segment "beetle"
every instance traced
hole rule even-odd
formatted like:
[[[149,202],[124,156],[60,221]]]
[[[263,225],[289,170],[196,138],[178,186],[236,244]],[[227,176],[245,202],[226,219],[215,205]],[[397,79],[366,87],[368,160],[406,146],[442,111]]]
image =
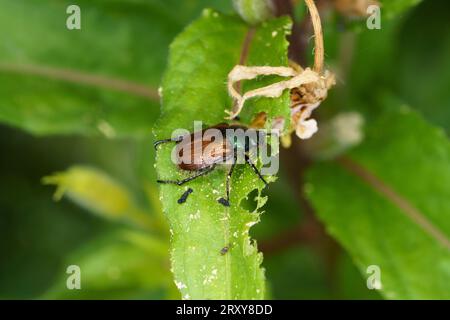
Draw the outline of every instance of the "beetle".
[[[230,249],[231,245],[230,243],[229,245],[228,245],[224,247],[220,250],[220,253],[222,256],[228,253]]]
[[[179,169],[186,171],[193,172],[191,176],[181,180],[157,180],[158,183],[165,184],[174,184],[179,186],[212,172],[219,165],[231,164],[226,180],[226,198],[217,199],[219,203],[225,206],[230,206],[230,180],[238,158],[238,152],[243,152],[245,163],[251,166],[253,170],[264,184],[268,184],[258,169],[250,158],[251,154],[256,151],[258,146],[265,142],[264,135],[271,135],[262,130],[254,129],[238,124],[233,124],[221,123],[214,126],[193,133],[178,137],[159,140],[154,143],[155,150],[163,143],[176,142],[176,158]],[[242,130],[246,133],[245,139],[241,139],[231,138],[226,135],[231,131]],[[208,139],[207,133],[209,129],[215,129],[219,133],[220,139]],[[187,155],[184,153],[188,151]]]

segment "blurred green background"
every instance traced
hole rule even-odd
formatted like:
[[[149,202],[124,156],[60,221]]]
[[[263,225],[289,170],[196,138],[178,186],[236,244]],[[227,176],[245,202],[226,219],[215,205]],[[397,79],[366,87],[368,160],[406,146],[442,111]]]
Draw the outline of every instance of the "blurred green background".
[[[169,44],[173,38],[207,6],[227,12],[233,11],[229,1],[171,0],[76,1],[82,9],[82,31],[68,31],[65,27],[67,1],[0,0],[0,185],[0,299],[97,298],[179,299],[171,278],[167,251],[168,235],[159,203],[155,178],[151,129],[159,114],[158,102],[116,91],[12,72],[5,65],[29,64],[67,68],[129,80],[157,89],[164,69]],[[324,20],[327,65],[346,67],[346,84],[341,83],[322,107],[322,117],[327,118],[339,109],[350,110],[355,104],[363,114],[375,99],[373,88],[380,84],[399,93],[405,101],[415,106],[427,120],[448,130],[450,98],[450,33],[448,19],[450,3],[443,1],[424,1],[417,6],[383,22],[382,31],[366,31],[364,20],[349,20],[335,12],[328,12]],[[261,222],[251,230],[263,252],[270,297],[276,299],[380,299],[379,293],[367,289],[366,281],[345,251],[325,233],[320,223],[313,220],[315,235],[310,239],[296,239],[294,226],[304,227],[305,220],[297,189],[291,183],[289,167],[282,165],[280,179],[266,191],[269,197]],[[91,178],[96,181],[107,175],[107,183],[117,184],[147,223],[107,210],[97,210],[88,203],[76,202],[77,195],[62,198],[58,203],[53,200],[54,187],[42,185],[42,177],[66,170],[75,165],[98,169]],[[65,289],[66,269],[70,264],[81,265],[83,290]],[[346,65],[338,64],[349,33],[360,39]],[[106,190],[97,195],[100,201],[109,202]],[[288,151],[283,151],[284,160],[292,155]]]

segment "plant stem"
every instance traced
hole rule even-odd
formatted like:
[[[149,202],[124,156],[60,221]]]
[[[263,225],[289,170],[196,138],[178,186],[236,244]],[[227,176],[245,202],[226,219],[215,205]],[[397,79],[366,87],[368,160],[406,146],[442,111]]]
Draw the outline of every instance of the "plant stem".
[[[313,0],[304,0],[309,10],[314,31],[315,37],[314,36],[315,42],[315,48],[314,52],[315,54],[314,67],[314,71],[320,74],[323,70],[324,58],[324,54],[323,35],[321,21],[319,13],[315,4]]]

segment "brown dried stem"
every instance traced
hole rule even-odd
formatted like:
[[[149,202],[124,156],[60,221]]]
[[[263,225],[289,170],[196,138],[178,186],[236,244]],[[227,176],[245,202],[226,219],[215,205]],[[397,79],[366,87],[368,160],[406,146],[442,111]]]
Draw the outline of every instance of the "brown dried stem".
[[[309,10],[314,31],[315,46],[314,53],[315,54],[314,61],[314,71],[320,74],[322,72],[324,63],[324,53],[323,34],[320,16],[317,8],[313,0],[304,0]]]

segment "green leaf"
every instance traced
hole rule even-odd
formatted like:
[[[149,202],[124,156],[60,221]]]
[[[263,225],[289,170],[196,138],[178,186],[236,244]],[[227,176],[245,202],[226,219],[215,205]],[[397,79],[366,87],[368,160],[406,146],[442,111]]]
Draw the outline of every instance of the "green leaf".
[[[401,18],[382,21],[382,30],[362,30],[359,34],[353,35],[348,34],[345,41],[340,45],[346,57],[350,54],[348,50],[353,46],[351,69],[345,90],[350,98],[358,97],[367,106],[370,113],[378,112],[368,104],[377,98],[374,94],[379,88],[387,88],[403,99],[410,105],[421,112],[427,120],[448,130],[450,129],[450,91],[446,89],[450,78],[450,69],[448,57],[450,53],[450,31],[447,14],[450,9],[450,3],[445,1],[436,2],[424,1],[403,19]],[[332,25],[327,28],[329,34],[326,43],[333,43],[340,38],[336,30],[336,26]],[[345,105],[353,105],[353,101],[343,103],[341,94],[335,104],[340,104],[339,111]],[[433,24],[423,24],[424,17],[433,16]],[[333,55],[330,51],[328,46],[327,55]],[[344,57],[342,53],[340,59]]]
[[[334,285],[339,288],[339,299],[347,299],[354,300],[352,299],[367,300],[378,300],[383,299],[378,290],[368,290],[367,285],[367,273],[360,274],[359,271],[349,256],[343,252],[342,255],[337,263],[336,271],[337,275],[335,281],[338,282]]]
[[[139,232],[123,230],[97,238],[68,256],[53,286],[40,298],[49,299],[115,299],[119,298],[136,299],[150,298],[154,299],[175,297],[177,293],[172,281],[168,262],[167,243],[156,238]],[[70,265],[77,265],[80,269],[81,290],[69,290],[65,284],[70,275],[66,273],[66,268]]]
[[[63,195],[67,195],[72,201],[96,214],[111,220],[123,220],[131,223],[139,227],[154,229],[155,223],[149,215],[136,205],[134,199],[126,188],[105,173],[97,169],[84,166],[73,166],[67,170],[42,178],[43,184],[49,184],[56,185],[57,189],[54,195],[54,200],[60,200]]]
[[[233,0],[233,4],[235,9],[239,13],[243,20],[252,25],[260,23],[272,17],[273,15],[273,5],[271,0]]]
[[[140,136],[149,134],[159,113],[159,99],[157,90],[166,60],[168,46],[171,40],[203,5],[212,2],[203,0],[187,1],[130,1],[81,0],[76,2],[81,10],[81,30],[70,30],[66,29],[67,8],[73,1],[54,1],[0,0],[0,107],[0,121],[19,127],[36,134],[72,133],[104,135],[108,137],[123,136]]]
[[[420,3],[423,0],[383,0],[381,1],[382,7],[382,11],[388,18],[392,18],[401,14],[412,7]]]
[[[405,100],[423,113],[426,118],[450,132],[450,90],[448,90],[448,84],[450,80],[450,37],[450,26],[448,22],[448,13],[450,9],[450,1],[425,1],[408,17],[401,29],[395,47],[395,71],[396,88]],[[432,17],[433,23],[423,24],[424,17]]]
[[[100,223],[90,216],[86,216],[81,208],[66,203],[55,205],[51,200],[51,194],[40,185],[37,177],[35,184],[33,180],[33,173],[22,166],[22,171],[11,171],[11,166],[7,169],[1,168],[3,182],[0,191],[0,203],[2,210],[0,228],[2,239],[0,246],[1,252],[0,299],[35,299],[53,283],[55,275],[66,254],[84,242],[89,241],[101,228]]]
[[[176,283],[184,298],[201,299],[255,299],[264,297],[264,273],[260,266],[262,257],[249,237],[249,228],[259,220],[259,209],[267,199],[261,196],[262,185],[251,169],[244,166],[237,166],[232,179],[231,206],[227,208],[218,203],[217,199],[225,196],[226,170],[219,169],[182,187],[161,185],[161,197],[164,211],[168,218],[172,235],[171,246],[172,268]],[[155,132],[158,139],[171,137],[172,131],[178,128],[193,130],[193,122],[199,119],[210,126],[224,121],[225,110],[232,106],[226,90],[227,73],[242,60],[241,56],[248,44],[248,56],[243,63],[250,65],[287,65],[287,42],[285,38],[291,25],[287,17],[269,21],[254,29],[250,28],[237,18],[226,16],[211,10],[205,10],[202,16],[177,37],[171,46],[168,68],[163,81],[163,113]],[[265,110],[271,119],[275,115],[289,116],[289,95],[287,91],[280,99],[260,99],[251,101],[245,106],[246,113],[241,119],[247,123],[255,111]],[[184,176],[171,161],[171,152],[173,145],[160,146],[157,155],[157,170],[160,179],[176,179]],[[239,204],[254,189],[258,190],[256,209],[252,212],[243,209]],[[185,203],[180,205],[176,202],[189,186],[194,190]],[[253,85],[261,86],[273,79],[256,80]],[[230,251],[221,255],[221,250],[228,246]]]
[[[450,280],[450,188],[450,144],[443,131],[430,126],[417,114],[407,107],[391,101],[386,104],[385,111],[370,121],[366,131],[367,139],[363,144],[337,163],[327,163],[317,164],[309,175],[308,192],[319,216],[326,225],[328,230],[348,251],[365,277],[368,277],[366,270],[369,265],[378,265],[381,270],[382,293],[389,299],[450,299],[448,287]]]

